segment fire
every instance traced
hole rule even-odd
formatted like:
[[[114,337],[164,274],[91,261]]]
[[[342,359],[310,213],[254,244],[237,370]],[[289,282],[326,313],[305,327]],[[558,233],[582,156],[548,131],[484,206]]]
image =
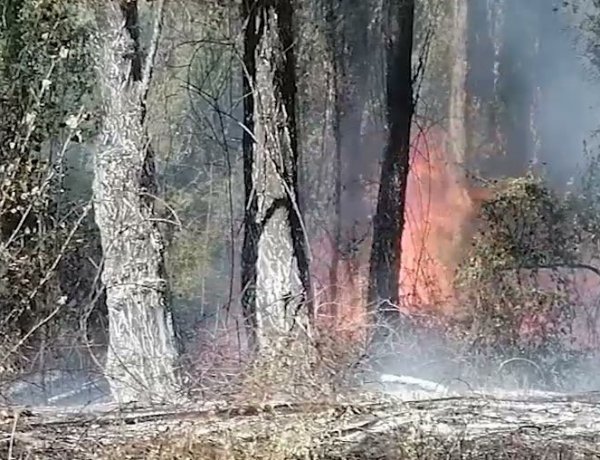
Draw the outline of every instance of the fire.
[[[469,185],[458,165],[454,164],[446,153],[445,136],[440,130],[416,134],[413,139],[405,205],[405,223],[401,241],[402,248],[399,287],[402,308],[412,313],[453,314],[459,305],[454,283],[457,267],[462,261],[473,236],[480,207],[483,202],[492,198],[493,191]],[[357,252],[350,254],[336,254],[337,249],[330,235],[325,233],[312,242],[312,264],[313,283],[317,296],[317,315],[330,326],[335,326],[336,334],[347,332],[352,336],[361,331],[366,322],[364,296],[367,286],[370,243],[365,240]],[[600,295],[600,282],[597,274],[575,269],[568,275],[572,289],[569,300],[577,310],[573,333],[579,347],[599,346],[600,342],[600,310],[597,306]],[[558,326],[551,316],[524,315],[520,329],[521,336],[544,335]],[[534,277],[538,288],[552,290],[559,289],[550,272],[542,271]],[[375,208],[377,189],[364,198]],[[335,255],[338,259],[337,277],[332,276],[331,264]],[[331,284],[336,284],[335,298],[332,298]],[[364,216],[365,226],[370,225],[368,216]]]
[[[457,266],[461,259],[464,245],[469,236],[478,207],[486,196],[480,189],[469,187],[462,177],[459,167],[447,158],[442,135],[430,132],[417,134],[414,139],[411,154],[411,164],[408,178],[405,208],[405,224],[401,243],[402,250],[400,280],[400,297],[411,308],[424,308],[447,311],[452,309],[455,297],[453,282]]]
[[[364,254],[354,254],[350,256],[340,253],[336,254],[335,240],[328,234],[324,234],[311,245],[312,259],[312,272],[313,288],[316,296],[317,316],[328,326],[333,326],[337,333],[346,333],[351,337],[365,325],[364,317],[365,313],[363,298],[368,277],[368,260],[364,261]],[[337,279],[332,272],[332,264],[334,256],[338,257]],[[332,294],[335,285],[335,299]]]
[[[442,134],[436,132],[420,133],[414,136],[411,154],[411,164],[408,178],[405,215],[405,226],[402,238],[401,272],[399,281],[401,298],[404,305],[412,309],[434,308],[448,310],[453,304],[454,294],[453,283],[456,267],[460,260],[464,240],[471,226],[478,205],[482,201],[478,190],[470,187],[461,179],[460,170],[446,158]],[[346,254],[337,254],[333,240],[328,234],[323,234],[312,243],[313,267],[313,278],[322,311],[331,311],[331,302],[338,305],[339,316],[343,316],[344,323],[360,324],[364,309],[363,298],[367,282],[370,245],[363,242],[361,250],[350,256]],[[330,269],[334,255],[338,257],[339,265],[337,279],[332,279]],[[337,299],[328,298],[326,293],[335,282],[337,289]],[[373,196],[366,197],[375,204],[376,190]]]
[[[435,132],[419,133],[414,139],[411,154],[411,163],[407,187],[404,231],[402,237],[402,252],[400,278],[400,296],[412,311],[428,309],[444,313],[451,313],[457,305],[458,294],[453,287],[458,264],[463,261],[467,247],[471,240],[481,205],[493,197],[493,190],[470,186],[462,177],[461,171],[446,155],[443,135]],[[600,277],[588,269],[580,268],[571,269],[563,267],[554,270],[542,269],[533,274],[520,273],[522,285],[531,284],[530,288],[550,292],[557,292],[564,288],[558,278],[567,284],[568,295],[566,300],[574,309],[573,331],[570,335],[573,345],[579,348],[597,348],[600,344]],[[519,332],[525,340],[529,336],[539,339],[559,330],[562,326],[552,314],[542,315],[524,314]]]

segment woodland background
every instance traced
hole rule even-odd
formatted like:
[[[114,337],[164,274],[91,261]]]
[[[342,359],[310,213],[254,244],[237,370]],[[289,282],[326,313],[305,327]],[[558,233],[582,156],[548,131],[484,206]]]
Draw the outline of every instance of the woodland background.
[[[600,275],[598,260],[600,170],[596,147],[600,6],[596,1],[555,2],[548,0],[416,0],[411,83],[415,99],[407,192],[400,205],[406,205],[401,260],[401,310],[406,326],[393,345],[401,352],[383,366],[394,371],[411,371],[437,378],[482,378],[510,361],[519,374],[547,387],[571,387],[574,366],[581,371],[577,385],[592,385],[597,355]],[[94,3],[53,0],[3,0],[0,33],[0,297],[1,319],[0,368],[5,381],[33,372],[101,372],[108,342],[106,297],[100,275],[104,257],[92,205],[93,159],[99,147],[103,112],[93,49],[95,37],[102,34]],[[240,276],[244,229],[243,99],[244,29],[240,1],[167,1],[148,103],[146,125],[154,151],[158,182],[156,213],[165,242],[169,300],[189,388],[211,389],[237,379],[246,362],[246,326],[242,318]],[[299,144],[298,195],[305,227],[320,344],[335,353],[345,350],[344,363],[361,363],[372,240],[382,156],[388,133],[385,110],[388,79],[385,36],[390,0],[298,0],[293,2]],[[154,2],[139,2],[140,30],[151,30]],[[339,358],[322,358],[338,373]],[[429,359],[434,365],[416,367]]]

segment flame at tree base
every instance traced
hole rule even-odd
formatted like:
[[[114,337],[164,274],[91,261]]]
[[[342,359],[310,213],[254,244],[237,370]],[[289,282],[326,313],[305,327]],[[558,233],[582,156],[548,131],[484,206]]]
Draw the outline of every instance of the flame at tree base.
[[[461,304],[458,298],[463,295],[455,287],[456,274],[473,240],[481,205],[492,198],[493,191],[469,186],[460,167],[449,159],[445,149],[445,135],[437,130],[425,133],[421,132],[414,136],[411,148],[411,162],[407,184],[404,230],[401,239],[401,263],[399,285],[400,309],[412,315],[439,318],[445,316],[454,316]],[[355,337],[362,334],[367,324],[365,301],[368,283],[370,241],[363,242],[359,251],[351,255],[337,254],[339,263],[336,277],[331,277],[331,262],[337,250],[335,243],[328,235],[313,241],[313,274],[318,292],[319,316],[339,334]],[[573,292],[568,301],[579,308],[578,317],[573,323],[573,343],[582,348],[600,345],[600,321],[595,317],[593,327],[586,325],[585,310],[600,299],[600,278],[586,271],[574,271],[570,278]],[[545,336],[556,326],[550,317],[523,313],[519,328],[522,338]],[[556,283],[548,273],[540,272],[536,277],[537,289],[550,290],[556,289]],[[332,282],[337,286],[335,300],[330,295]],[[377,191],[370,198],[374,209]]]
[[[438,132],[420,133],[414,138],[411,150],[411,164],[408,177],[405,210],[405,222],[401,245],[400,294],[403,303],[411,309],[424,309],[447,312],[452,310],[455,304],[454,278],[456,270],[464,254],[465,241],[468,241],[478,207],[481,202],[479,198],[480,190],[468,186],[462,175],[458,165],[451,161],[446,154],[444,136]]]
[[[459,167],[448,160],[444,148],[444,135],[436,132],[420,133],[413,137],[411,149],[411,164],[408,177],[405,210],[405,223],[401,244],[402,252],[399,285],[402,307],[414,312],[428,310],[450,312],[453,308],[455,296],[453,284],[455,271],[460,260],[466,232],[471,228],[477,202],[472,191],[461,178]],[[352,328],[364,325],[364,296],[368,282],[369,242],[363,242],[361,251],[349,256],[338,253],[333,240],[328,234],[313,242],[313,274],[319,295],[321,311],[331,311],[330,305],[336,304],[339,313],[336,322]],[[338,268],[337,279],[331,279],[331,265],[334,255],[338,256]],[[336,299],[332,299],[326,295],[332,283],[336,284]],[[371,199],[373,207],[376,200],[376,190]]]

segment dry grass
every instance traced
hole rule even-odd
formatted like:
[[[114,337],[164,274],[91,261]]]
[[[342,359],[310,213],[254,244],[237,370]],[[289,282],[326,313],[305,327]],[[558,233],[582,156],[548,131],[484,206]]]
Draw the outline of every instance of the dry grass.
[[[125,413],[118,415],[95,414],[90,418],[72,416],[58,420],[29,417],[15,424],[10,420],[0,423],[0,458],[81,459],[124,460],[128,459],[319,460],[366,459],[406,460],[429,459],[567,459],[600,457],[594,446],[600,445],[600,434],[563,434],[561,424],[551,419],[541,422],[531,410],[517,404],[508,410],[501,404],[487,401],[479,402],[469,398],[428,401],[401,402],[383,394],[358,392],[352,385],[358,368],[369,369],[361,360],[367,351],[359,341],[346,341],[340,336],[322,334],[313,349],[287,344],[279,348],[275,354],[236,374],[235,379],[222,379],[222,393],[230,395],[224,406],[208,409],[204,406],[187,409],[162,408],[163,413],[150,416],[138,413]],[[591,409],[586,418],[570,406],[555,407],[550,402],[547,411],[561,414],[573,411],[573,419],[597,420],[600,427],[600,410]],[[473,433],[473,428],[488,423],[493,431]],[[390,342],[412,341],[414,337],[390,338]],[[399,343],[390,343],[383,347],[394,349]]]
[[[123,445],[105,453],[104,458],[111,460],[137,459],[164,460],[202,459],[213,460],[392,460],[461,459],[513,460],[596,458],[584,456],[592,451],[578,451],[557,443],[540,443],[533,445],[519,436],[518,432],[484,437],[474,440],[463,439],[461,435],[432,436],[413,427],[381,434],[372,434],[362,437],[357,434],[355,443],[341,432],[339,438],[332,434],[331,425],[302,417],[294,417],[284,422],[265,422],[256,433],[222,433],[218,436],[205,437],[191,432],[184,436],[158,438],[148,443],[134,443]]]
[[[8,447],[12,445],[12,458],[77,459],[103,459],[116,460],[135,459],[314,460],[370,459],[403,460],[432,459],[556,459],[599,458],[600,432],[600,405],[582,400],[572,401],[558,398],[532,401],[503,400],[484,398],[450,398],[405,402],[376,394],[346,394],[346,402],[247,404],[243,406],[227,405],[210,409],[195,408],[149,413],[97,414],[87,418],[76,416],[56,419],[27,416],[15,423],[13,419],[0,424],[1,443],[0,458],[8,458]]]

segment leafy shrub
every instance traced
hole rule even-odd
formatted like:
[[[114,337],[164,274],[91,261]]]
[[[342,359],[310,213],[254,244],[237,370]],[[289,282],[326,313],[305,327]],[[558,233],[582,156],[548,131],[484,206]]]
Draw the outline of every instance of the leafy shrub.
[[[566,205],[566,201],[551,191],[542,179],[530,175],[516,179],[508,179],[497,184],[495,196],[482,206],[479,218],[480,224],[468,256],[457,273],[457,286],[462,295],[461,324],[468,333],[468,338],[478,350],[498,350],[509,353],[538,351],[552,343],[564,341],[571,329],[573,314],[570,300],[570,281],[562,269],[577,260],[580,239],[575,233],[571,224],[572,214]]]
[[[88,63],[84,44],[86,37],[84,25],[77,23],[77,8],[70,2],[44,0],[24,0],[9,3],[5,12],[6,27],[0,31],[0,103],[3,109],[0,125],[0,254],[2,262],[0,269],[0,293],[2,320],[0,334],[4,339],[0,345],[13,349],[45,334],[49,337],[48,326],[60,317],[64,317],[65,293],[59,275],[64,255],[73,252],[75,243],[85,241],[85,234],[72,230],[81,226],[82,203],[73,203],[67,198],[64,188],[64,162],[70,141],[75,137],[81,137],[84,97],[89,91],[91,67]],[[3,353],[2,365],[9,358],[8,353]]]

